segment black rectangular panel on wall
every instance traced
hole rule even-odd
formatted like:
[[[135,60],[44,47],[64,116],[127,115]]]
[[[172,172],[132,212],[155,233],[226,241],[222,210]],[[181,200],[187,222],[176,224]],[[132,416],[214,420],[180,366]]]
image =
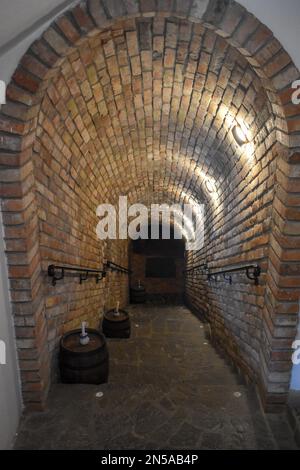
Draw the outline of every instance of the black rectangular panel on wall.
[[[145,276],[149,278],[176,278],[176,266],[174,258],[160,257],[150,257],[146,259]]]

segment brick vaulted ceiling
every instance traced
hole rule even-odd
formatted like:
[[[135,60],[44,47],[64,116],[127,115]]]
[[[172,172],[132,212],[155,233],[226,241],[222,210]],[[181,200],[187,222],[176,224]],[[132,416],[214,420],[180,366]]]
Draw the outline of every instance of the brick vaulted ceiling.
[[[210,0],[121,0],[88,0],[58,19],[31,47],[22,59],[7,91],[7,103],[0,111],[0,192],[6,243],[13,312],[15,319],[25,401],[42,403],[48,391],[51,354],[65,327],[78,326],[79,320],[87,315],[96,322],[108,296],[119,295],[120,283],[107,279],[98,285],[71,283],[53,289],[46,274],[49,262],[95,267],[101,265],[107,256],[123,264],[127,255],[125,244],[109,243],[108,248],[96,238],[96,207],[103,202],[116,203],[119,195],[130,195],[130,202],[187,202],[190,198],[207,204],[211,218],[205,228],[208,234],[204,252],[192,254],[187,261],[191,265],[205,258],[215,268],[248,261],[258,261],[263,269],[259,286],[238,286],[234,297],[241,300],[232,317],[232,291],[229,297],[197,282],[188,284],[188,295],[196,301],[208,299],[210,314],[220,338],[223,331],[236,361],[236,343],[242,353],[240,363],[261,376],[260,383],[273,404],[285,401],[289,378],[288,374],[277,376],[278,371],[291,369],[290,360],[276,354],[283,347],[290,348],[299,309],[299,279],[293,277],[299,270],[298,242],[299,219],[297,194],[299,153],[292,151],[299,146],[299,107],[291,104],[292,82],[299,78],[299,72],[270,30],[234,1]],[[250,144],[239,147],[233,138],[232,129],[236,122],[248,128]],[[210,191],[207,182],[214,183],[214,190]]]
[[[236,122],[244,122],[258,145],[265,139],[272,114],[272,108],[259,78],[244,57],[223,39],[202,25],[175,18],[155,17],[120,21],[91,37],[83,39],[77,49],[70,52],[53,76],[44,96],[39,116],[35,149],[47,164],[47,156],[52,155],[51,169],[65,181],[67,187],[79,187],[87,199],[96,205],[102,202],[114,202],[120,194],[127,194],[132,202],[187,201],[191,196],[202,202],[210,202],[210,195],[205,184],[206,180],[214,182],[219,195],[232,177],[238,179],[241,171],[250,171],[255,159],[248,147],[241,149],[234,141],[231,130]],[[40,170],[40,178],[44,178],[44,171]]]

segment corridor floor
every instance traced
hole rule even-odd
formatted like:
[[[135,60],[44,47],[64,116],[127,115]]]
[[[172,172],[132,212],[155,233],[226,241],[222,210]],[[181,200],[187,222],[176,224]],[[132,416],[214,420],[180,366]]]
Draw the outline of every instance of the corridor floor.
[[[297,449],[285,415],[264,415],[253,390],[245,385],[218,354],[205,338],[203,325],[185,306],[149,306],[131,306],[132,334],[130,340],[109,340],[110,362],[110,378],[108,384],[98,386],[88,385],[53,385],[46,412],[24,415],[14,449],[253,449]],[[95,398],[98,391],[104,392],[103,398]]]

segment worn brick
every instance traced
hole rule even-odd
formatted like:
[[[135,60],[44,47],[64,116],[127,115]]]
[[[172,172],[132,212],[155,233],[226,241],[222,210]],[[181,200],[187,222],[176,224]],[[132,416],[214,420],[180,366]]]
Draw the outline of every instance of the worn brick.
[[[102,4],[99,0],[88,0],[88,10],[96,25],[100,28],[104,28],[104,27],[109,25],[109,20],[106,14]]]
[[[71,12],[71,13],[74,18],[76,23],[80,29],[83,33],[87,33],[92,30],[93,30],[94,26],[92,21],[86,10],[83,5],[80,4],[75,7]]]
[[[50,363],[61,335],[85,320],[98,328],[100,312],[115,305],[117,298],[125,305],[128,299],[128,277],[113,272],[97,285],[92,278],[80,284],[77,278],[67,276],[53,287],[46,274],[49,263],[100,267],[107,258],[128,266],[128,247],[126,242],[100,242],[95,234],[97,204],[106,201],[114,202],[119,194],[128,194],[131,202],[186,202],[192,199],[206,202],[207,212],[205,247],[201,250],[187,253],[187,264],[191,266],[207,261],[212,270],[249,262],[258,262],[263,270],[257,286],[243,273],[233,274],[231,285],[221,275],[216,283],[197,275],[186,278],[186,298],[193,309],[206,315],[216,341],[245,373],[255,381],[261,374],[264,391],[274,401],[286,386],[287,364],[278,352],[294,334],[299,284],[299,212],[298,208],[299,160],[295,152],[288,152],[276,141],[278,129],[284,129],[291,143],[299,138],[299,107],[292,105],[290,83],[298,76],[288,57],[269,31],[235,2],[145,1],[91,1],[87,9],[81,4],[58,20],[24,57],[13,85],[8,88],[8,104],[3,107],[0,119],[0,190],[14,314],[16,323],[25,401],[42,404],[49,383]],[[250,128],[251,142],[241,148],[234,140],[231,127],[241,121]],[[125,9],[131,16],[142,12],[142,17],[111,22],[111,17],[125,16]],[[218,33],[196,22],[205,14],[205,19]],[[278,380],[278,390],[269,381],[270,374]],[[172,13],[153,17],[155,9]],[[193,23],[181,17],[194,16]],[[217,190],[210,191],[209,180]],[[141,264],[137,263],[137,268],[142,276]]]
[[[103,5],[105,9],[108,13],[110,18],[116,18],[125,16],[126,12],[126,9],[123,0],[102,0]]]
[[[32,93],[36,93],[40,85],[40,83],[39,79],[35,77],[31,74],[26,71],[26,70],[19,67],[14,73],[12,78],[15,83],[19,86]]]
[[[44,33],[43,37],[45,40],[57,54],[57,55],[61,56],[67,53],[69,46],[66,40],[58,33],[57,33],[55,29],[51,28]]]
[[[73,44],[80,39],[80,35],[78,31],[68,18],[65,16],[63,16],[56,21],[56,25],[67,39],[68,39],[69,42]]]
[[[143,13],[155,12],[156,8],[156,4],[155,0],[141,0],[139,1],[140,7],[140,11]]]

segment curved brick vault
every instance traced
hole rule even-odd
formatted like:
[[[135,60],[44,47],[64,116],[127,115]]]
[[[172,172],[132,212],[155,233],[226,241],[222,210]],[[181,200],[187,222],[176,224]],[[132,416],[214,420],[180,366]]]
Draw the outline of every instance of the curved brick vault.
[[[247,377],[258,384],[265,404],[270,407],[285,403],[288,391],[291,365],[291,345],[296,333],[298,309],[299,266],[299,154],[300,108],[291,103],[291,83],[300,77],[290,58],[270,31],[236,2],[215,0],[175,1],[93,0],[83,3],[61,17],[31,47],[22,60],[7,90],[8,103],[0,111],[0,191],[12,302],[25,403],[38,408],[44,405],[50,382],[51,363],[61,334],[85,318],[95,327],[99,321],[99,311],[112,305],[118,296],[126,304],[128,279],[112,273],[98,286],[91,281],[81,285],[71,279],[53,288],[47,279],[46,270],[50,262],[96,267],[109,258],[124,265],[128,263],[127,241],[101,243],[95,238],[96,208],[101,201],[115,203],[119,195],[128,195],[130,202],[154,203],[199,201],[206,204],[206,243],[201,252],[187,252],[188,267],[205,260],[214,268],[249,261],[258,261],[262,268],[260,286],[253,286],[241,278],[232,287],[224,283],[209,285],[200,278],[186,278],[186,300],[192,308],[206,315],[211,324],[214,339],[230,356]],[[242,122],[247,126],[252,142],[240,148],[232,137],[232,126]],[[214,182],[215,192],[208,192],[206,181]]]

